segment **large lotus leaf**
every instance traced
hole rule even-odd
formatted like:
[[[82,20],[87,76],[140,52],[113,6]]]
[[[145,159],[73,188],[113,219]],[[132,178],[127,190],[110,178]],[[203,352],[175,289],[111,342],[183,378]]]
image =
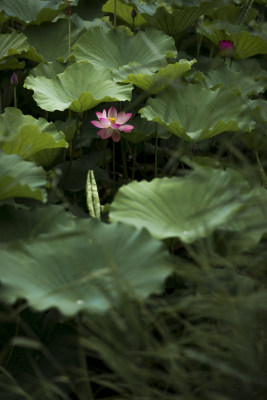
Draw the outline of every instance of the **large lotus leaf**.
[[[132,85],[121,85],[114,82],[111,78],[111,72],[107,69],[96,67],[87,63],[75,63],[69,67],[62,73],[51,79],[42,76],[38,77],[28,76],[25,81],[24,87],[34,90],[33,97],[40,107],[48,111],[53,111],[58,110],[62,111],[69,108],[76,112],[82,112],[90,109],[102,102],[123,101],[131,99]]]
[[[118,0],[116,0],[116,14],[117,16],[128,24],[132,26],[133,24],[133,19],[131,15],[131,13],[133,9],[133,7],[127,5],[122,3]],[[109,0],[103,5],[102,10],[105,13],[109,13],[114,14],[114,0]],[[143,26],[147,24],[146,20],[139,14],[137,14],[134,20],[134,25],[137,26]]]
[[[38,153],[42,150],[62,148],[68,147],[68,143],[65,141],[65,137],[63,133],[58,131],[56,127],[52,122],[48,122],[42,118],[36,119],[29,115],[23,115],[19,109],[15,108],[6,108],[4,113],[0,116],[0,142],[2,148],[6,154],[19,154],[24,159],[39,160]],[[46,160],[42,155],[42,165],[47,165],[51,164],[51,157],[48,150]]]
[[[167,87],[171,86],[176,80],[190,70],[192,65],[198,61],[194,60],[190,61],[183,59],[174,64],[170,64],[165,67],[161,68],[158,72],[154,73],[134,74],[130,74],[127,78],[123,80],[123,83],[131,83],[145,91],[156,94],[163,90]],[[121,77],[117,74],[113,74],[116,81],[121,81]]]
[[[76,60],[81,61],[85,60],[98,67],[105,67],[117,73],[121,76],[121,81],[130,74],[153,72],[162,67],[167,65],[166,57],[175,57],[177,53],[173,39],[163,33],[153,29],[146,30],[145,32],[139,32],[133,36],[128,36],[124,30],[111,30],[107,32],[101,28],[95,28],[85,33],[84,33],[74,46],[74,53]]]
[[[200,31],[203,35],[210,39],[214,44],[218,45],[218,42],[222,40],[231,41],[234,43],[234,50],[233,57],[238,60],[246,58],[251,57],[257,54],[267,54],[267,42],[266,37],[259,33],[245,31],[245,30],[240,31],[240,27],[237,26],[239,25],[223,24],[218,23],[216,24],[210,22],[206,22],[202,24]]]
[[[155,121],[164,126],[171,132],[182,139],[189,141],[201,141],[217,135],[223,132],[240,130],[249,131],[254,127],[255,123],[249,116],[247,103],[240,97],[238,93],[234,93],[230,90],[222,89],[212,90],[196,85],[186,84],[188,85],[177,85],[177,88],[171,88],[162,92],[154,99],[150,98],[145,107],[140,110],[141,116],[151,121]]]
[[[63,207],[58,205],[53,205],[42,207],[36,207],[29,209],[16,208],[12,206],[7,205],[0,207],[1,230],[0,233],[0,242],[3,243],[20,239],[27,240],[33,239],[42,236],[42,237],[52,234],[61,233],[74,230],[75,224],[74,217],[71,213],[67,213]]]
[[[145,13],[142,14],[145,19],[149,24],[157,29],[161,30],[171,36],[184,31],[195,21],[202,15],[207,13],[212,10],[215,6],[211,3],[205,1],[196,6],[186,7],[182,9],[174,9],[170,12],[166,6],[162,6],[158,7],[154,15],[152,15]]]
[[[46,237],[40,237],[26,241],[15,241],[0,251],[1,256],[0,273],[3,289],[0,294],[5,301],[12,302],[19,298],[26,298],[30,306],[38,310],[44,310],[50,307],[56,307],[65,315],[70,316],[82,310],[102,312],[115,305],[122,295],[132,296],[142,299],[161,290],[163,282],[171,272],[172,265],[167,251],[161,243],[152,238],[145,230],[141,232],[132,227],[122,224],[115,224],[109,225],[92,219],[76,221],[76,228],[69,232],[56,233]]]
[[[16,197],[23,197],[36,199],[44,202],[46,199],[46,193],[43,188],[46,182],[46,176],[44,171],[41,167],[37,167],[34,163],[22,160],[20,156],[15,154],[11,155],[7,155],[0,150],[0,169],[1,173],[0,180],[0,200]]]
[[[194,172],[185,177],[180,177],[155,179],[150,182],[143,181],[139,182],[135,181],[120,188],[111,206],[110,218],[113,222],[122,221],[140,229],[144,227],[155,237],[160,239],[176,237],[189,244],[199,238],[207,236],[223,225],[233,220],[234,216],[244,207],[251,191],[250,185],[240,174],[233,170],[223,170],[198,166]]]
[[[51,62],[57,60],[64,62],[68,59],[69,51],[68,21],[67,19],[61,19],[56,22],[48,22],[44,23],[40,26],[29,26],[25,29],[24,33],[27,37],[30,46],[35,49],[35,53],[41,56],[43,60],[47,62]],[[71,36],[71,46],[76,42],[78,38],[81,34],[81,30],[72,25]],[[29,59],[29,53],[28,56]]]
[[[240,90],[241,94],[246,96],[251,95],[255,95],[261,92],[264,92],[267,87],[267,73],[265,73],[265,77],[256,79],[252,74],[248,74],[247,71],[242,70],[242,65],[237,68],[236,64],[230,66],[223,64],[218,68],[212,70],[205,75],[205,83],[208,88],[227,87],[237,88]],[[258,74],[256,70],[254,75]]]
[[[1,60],[9,56],[20,54],[24,51],[28,50],[29,46],[26,36],[22,33],[21,33],[11,32],[13,33],[0,34],[0,60]]]
[[[36,24],[38,25],[46,21],[51,21],[67,6],[60,0],[25,0],[21,1],[15,0],[1,0],[0,7],[0,11],[3,11],[6,16],[14,19],[25,25],[30,24]]]

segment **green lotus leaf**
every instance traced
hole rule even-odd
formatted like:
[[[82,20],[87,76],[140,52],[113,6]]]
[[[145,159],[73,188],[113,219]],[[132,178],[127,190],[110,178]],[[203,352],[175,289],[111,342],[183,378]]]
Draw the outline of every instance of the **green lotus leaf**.
[[[226,20],[230,22],[231,23],[235,24],[238,17],[242,9],[243,8],[239,6],[231,3],[227,5],[222,7],[218,7],[212,15],[213,20]],[[245,23],[249,23],[251,20],[255,19],[258,14],[258,10],[254,9],[256,8],[251,7],[248,12]]]
[[[131,14],[133,7],[127,5],[122,3],[118,0],[116,0],[116,15],[125,22],[132,27],[133,23],[133,19],[131,15]],[[105,13],[109,13],[114,14],[114,0],[109,0],[103,5],[102,10]],[[147,24],[146,20],[139,14],[137,14],[134,20],[134,25],[137,26],[143,26]]]
[[[24,25],[31,24],[35,24],[39,25],[43,22],[49,21],[53,21],[55,18],[66,6],[61,0],[23,0],[22,2],[17,0],[1,0],[0,11],[3,11],[6,17],[10,17],[14,19]]]
[[[77,13],[71,15],[71,22],[76,25],[76,27],[80,29],[84,29],[89,30],[97,26],[107,30],[107,31],[110,30],[110,27],[108,23],[109,22],[109,18],[108,17],[96,18],[92,20],[89,21],[81,18]]]
[[[37,167],[34,163],[22,160],[20,156],[15,154],[7,155],[0,150],[0,168],[1,172],[0,181],[0,200],[9,199],[15,197],[22,197],[31,198],[45,202],[46,200],[46,193],[44,186],[46,183],[46,176],[44,171],[41,167]]]
[[[207,87],[213,89],[221,86],[226,87],[238,88],[240,90],[241,94],[247,96],[251,95],[255,95],[261,92],[264,92],[267,87],[267,72],[264,77],[256,79],[254,76],[257,71],[254,73],[248,74],[247,71],[242,70],[242,63],[239,67],[235,64],[232,64],[230,68],[227,64],[222,64],[219,68],[212,70],[205,75],[205,82]]]
[[[174,64],[170,64],[165,67],[161,68],[158,72],[154,73],[140,74],[130,74],[127,78],[123,80],[123,83],[131,83],[145,91],[149,92],[153,94],[157,94],[166,88],[170,86],[180,77],[190,70],[192,65],[198,61],[194,60],[190,61],[183,59]],[[120,81],[120,78],[118,74],[114,74],[115,81]]]
[[[237,172],[229,169],[225,171],[208,167],[198,166],[194,172],[185,177],[180,177],[155,179],[150,182],[143,181],[139,182],[135,181],[120,188],[111,206],[110,219],[114,222],[125,222],[140,229],[144,227],[156,238],[161,239],[177,237],[186,243],[190,243],[200,238],[208,236],[215,230],[233,220],[236,214],[245,207],[251,192],[250,184]]]
[[[35,162],[42,160],[41,165],[47,165],[51,164],[51,157],[53,157],[53,150],[50,155],[47,149],[64,148],[68,147],[63,132],[59,132],[52,122],[48,123],[45,119],[41,118],[37,119],[29,115],[23,115],[19,109],[15,108],[6,108],[4,113],[0,116],[0,139],[1,147],[6,154],[19,154],[23,159],[37,161]],[[47,155],[46,160],[43,154],[40,156],[39,152],[43,150],[47,150]]]
[[[24,87],[34,90],[33,97],[40,107],[48,111],[53,111],[58,110],[62,111],[69,108],[76,112],[82,112],[90,109],[103,102],[131,100],[132,85],[121,85],[114,82],[111,78],[111,72],[103,68],[97,68],[87,63],[75,63],[69,67],[62,73],[51,79],[42,76],[38,77],[28,76],[25,81]]]
[[[231,41],[234,43],[234,50],[233,57],[238,60],[246,58],[251,57],[258,54],[267,54],[267,43],[266,38],[262,34],[253,32],[249,32],[244,30],[240,32],[240,27],[237,25],[225,24],[215,24],[210,22],[206,22],[202,24],[200,31],[203,35],[210,39],[214,44],[218,45],[218,42],[222,40]]]
[[[128,36],[124,30],[111,30],[107,32],[101,28],[95,28],[85,33],[84,33],[74,46],[74,55],[77,61],[87,61],[97,67],[104,67],[118,73],[122,80],[132,73],[136,74],[141,73],[155,72],[160,68],[167,65],[166,57],[175,57],[177,53],[173,39],[163,33],[153,29],[149,29],[144,32],[139,32],[133,36]]]
[[[143,299],[150,295],[161,291],[164,279],[172,272],[172,265],[167,251],[162,244],[154,239],[145,230],[141,232],[132,227],[122,224],[107,225],[94,219],[76,220],[76,227],[70,232],[55,233],[48,236],[25,241],[15,241],[0,250],[1,258],[0,274],[3,287],[1,294],[5,301],[12,302],[18,298],[25,298],[31,307],[37,310],[43,310],[56,306],[65,316],[71,316],[83,310],[98,312],[106,311],[120,300],[122,295]],[[44,220],[47,215],[44,208]]]
[[[144,13],[142,14],[146,21],[152,26],[166,33],[171,36],[173,36],[180,32],[184,31],[194,22],[202,15],[207,13],[213,9],[214,5],[209,2],[203,2],[196,6],[186,7],[182,9],[174,9],[170,12],[168,8],[164,5],[158,7],[154,15]]]
[[[234,93],[229,89],[218,89],[213,91],[196,84],[188,84],[186,85],[179,85],[175,88],[171,88],[162,92],[154,99],[150,98],[145,107],[140,110],[141,116],[150,121],[154,121],[166,127],[169,131],[184,140],[191,141],[201,141],[217,135],[223,132],[240,130],[249,131],[254,127],[255,123],[248,113],[249,109],[247,103],[240,97],[238,93]]]
[[[7,205],[0,207],[1,230],[0,233],[0,242],[4,243],[7,242],[21,239],[26,240],[33,239],[42,236],[42,237],[47,236],[52,233],[61,233],[71,231],[75,228],[75,219],[73,215],[69,213],[67,213],[63,207],[58,205],[52,205],[44,207],[34,207],[29,210],[29,209],[16,208],[12,206]]]
[[[54,78],[59,74],[63,73],[66,70],[67,66],[73,65],[71,61],[67,63],[69,64],[62,64],[64,63],[57,61],[52,62],[46,63],[42,62],[30,71],[30,75],[34,77],[41,77],[50,78],[48,79]]]
[[[21,62],[15,57],[8,57],[10,58],[6,58],[1,61],[0,62],[0,71],[3,70],[11,69],[12,70],[24,69],[25,65],[25,61]]]
[[[35,49],[35,53],[41,56],[43,60],[47,62],[51,62],[57,60],[64,62],[68,59],[69,52],[69,48],[68,23],[68,19],[61,19],[55,22],[46,22],[39,26],[29,26],[23,31],[27,38],[30,46]],[[81,30],[73,26],[71,32],[71,46],[76,42],[78,38],[81,34]],[[29,59],[29,52],[28,57]]]
[[[22,33],[11,32],[13,33],[1,34],[0,35],[0,60],[1,60],[9,56],[20,54],[24,51],[28,50],[29,46],[26,36]]]

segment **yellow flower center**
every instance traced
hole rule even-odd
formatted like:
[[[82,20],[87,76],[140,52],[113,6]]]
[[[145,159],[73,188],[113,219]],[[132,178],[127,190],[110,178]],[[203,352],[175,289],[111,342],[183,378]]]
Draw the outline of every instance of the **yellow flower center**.
[[[111,123],[114,124],[116,122],[116,118],[108,118]]]

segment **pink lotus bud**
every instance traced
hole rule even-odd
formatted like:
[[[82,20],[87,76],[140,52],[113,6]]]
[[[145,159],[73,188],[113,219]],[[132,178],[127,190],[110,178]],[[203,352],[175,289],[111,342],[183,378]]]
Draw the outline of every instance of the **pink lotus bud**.
[[[220,53],[220,55],[225,57],[228,56],[232,56],[234,51],[234,43],[231,41],[221,40],[220,42],[219,40],[218,46]]]
[[[11,77],[10,81],[13,86],[16,86],[18,83],[18,78],[16,72],[14,72]]]

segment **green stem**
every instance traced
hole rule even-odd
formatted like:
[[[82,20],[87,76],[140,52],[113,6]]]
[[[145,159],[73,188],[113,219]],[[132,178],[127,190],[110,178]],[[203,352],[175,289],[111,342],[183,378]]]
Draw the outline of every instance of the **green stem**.
[[[67,170],[64,176],[63,182],[62,186],[64,191],[64,187],[66,183],[66,181],[68,177],[71,170],[73,160],[75,144],[75,140],[77,136],[78,131],[79,123],[78,113],[76,113],[76,123],[75,132],[72,143],[72,148],[70,154],[70,159]]]
[[[133,162],[132,175],[132,179],[133,181],[135,177],[136,163],[136,145],[134,145],[134,149],[132,157],[133,158]]]
[[[116,29],[117,17],[117,0],[114,0],[114,29]]]
[[[128,174],[126,160],[126,156],[125,147],[123,139],[122,139],[120,143],[121,151],[122,160],[123,164],[123,178],[128,181]]]
[[[115,194],[116,183],[115,182],[115,143],[116,142],[112,141],[112,156],[113,172],[113,190]]]
[[[202,42],[202,38],[203,38],[202,34],[199,34],[198,37],[197,49],[197,53],[196,58],[199,58],[200,55],[200,51]]]
[[[267,177],[263,167],[257,151],[255,153],[258,166],[262,181],[264,188],[267,189]]]
[[[71,23],[70,14],[68,17],[68,33],[69,37],[68,40],[69,38],[68,43],[68,50],[69,48],[68,60],[70,60],[71,56]]]
[[[17,100],[16,91],[16,87],[14,84],[14,107],[17,108]]]
[[[144,162],[145,174],[145,178],[147,178],[147,161],[146,146],[146,141],[147,141],[145,138],[144,143]]]
[[[156,124],[156,130],[155,147],[155,158],[154,173],[154,177],[157,177],[158,163],[158,137],[157,122]]]

